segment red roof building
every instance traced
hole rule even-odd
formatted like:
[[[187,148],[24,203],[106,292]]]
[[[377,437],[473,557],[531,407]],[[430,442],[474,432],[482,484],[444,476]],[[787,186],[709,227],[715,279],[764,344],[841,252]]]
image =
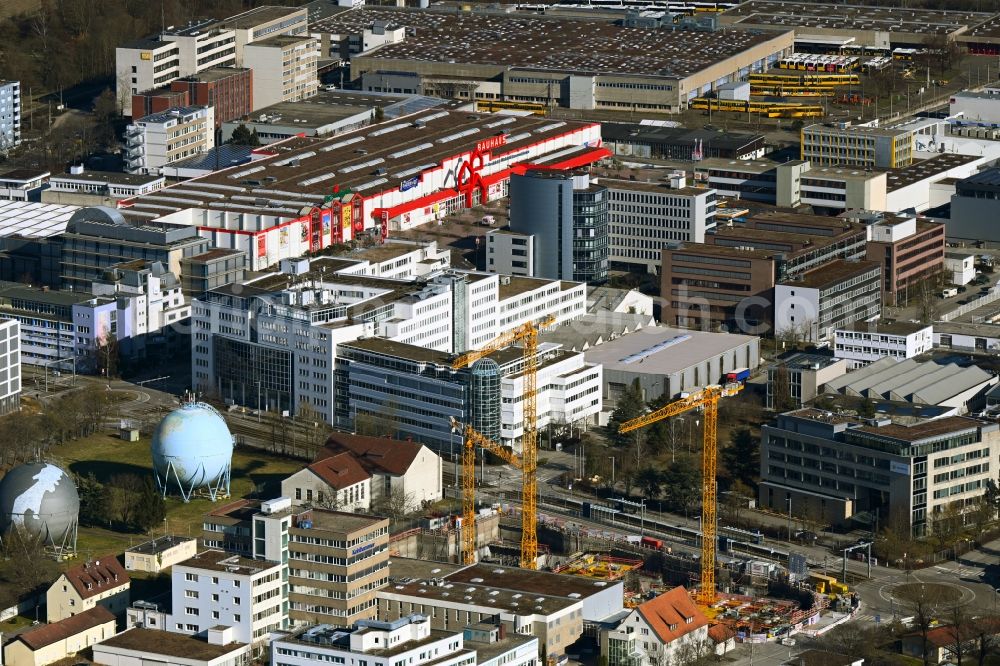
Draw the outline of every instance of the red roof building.
[[[102,606],[97,606],[60,621],[28,629],[15,637],[3,647],[4,664],[31,664],[35,666],[52,663],[73,655],[115,635],[116,629],[116,617]]]
[[[677,587],[637,607],[614,629],[603,631],[601,637],[601,653],[609,656],[608,666],[625,666],[629,664],[651,664],[672,663],[678,650],[689,644],[706,653],[715,649],[709,638],[708,619],[698,608],[684,587]]]
[[[111,555],[93,560],[89,560],[67,570],[50,586],[46,594],[47,622],[53,623],[73,616],[98,606],[102,606],[116,616],[123,614],[129,605],[130,576],[115,556]]]

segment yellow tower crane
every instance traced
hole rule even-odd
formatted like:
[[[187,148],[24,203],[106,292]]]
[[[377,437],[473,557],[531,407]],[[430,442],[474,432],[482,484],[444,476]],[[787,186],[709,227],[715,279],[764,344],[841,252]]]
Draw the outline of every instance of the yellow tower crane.
[[[550,315],[536,323],[527,322],[499,336],[482,348],[459,356],[451,366],[456,369],[468,367],[484,357],[518,343],[522,344],[524,361],[522,398],[523,420],[522,452],[519,457],[476,431],[468,423],[464,428],[462,487],[463,491],[463,520],[461,535],[464,563],[475,563],[475,449],[477,445],[492,452],[522,470],[522,534],[520,564],[522,568],[535,569],[537,565],[537,452],[537,407],[536,402],[538,361],[537,356],[537,336],[539,330],[552,325],[555,320]]]
[[[715,571],[717,495],[716,491],[718,402],[720,398],[734,396],[743,388],[742,384],[709,385],[681,399],[649,413],[622,423],[619,428],[619,433],[626,433],[693,409],[703,408],[704,414],[702,465],[702,505],[701,584],[696,599],[699,604],[707,607],[716,601]]]

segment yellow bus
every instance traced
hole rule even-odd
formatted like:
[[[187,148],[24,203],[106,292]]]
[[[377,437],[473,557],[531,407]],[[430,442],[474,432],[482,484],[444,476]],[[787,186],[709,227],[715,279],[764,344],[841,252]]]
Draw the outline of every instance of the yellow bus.
[[[832,97],[835,93],[832,87],[787,86],[750,86],[750,96],[798,97],[817,98],[828,97]]]

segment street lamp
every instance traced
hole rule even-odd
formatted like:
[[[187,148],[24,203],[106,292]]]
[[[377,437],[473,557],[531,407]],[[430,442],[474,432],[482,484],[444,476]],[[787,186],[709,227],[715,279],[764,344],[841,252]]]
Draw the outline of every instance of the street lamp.
[[[790,542],[792,538],[791,531],[792,509],[792,499],[790,493],[786,499],[788,508],[787,529],[787,537]]]
[[[612,465],[612,482],[611,486],[613,490],[615,486],[615,460],[614,456],[609,456],[610,461],[611,459]]]

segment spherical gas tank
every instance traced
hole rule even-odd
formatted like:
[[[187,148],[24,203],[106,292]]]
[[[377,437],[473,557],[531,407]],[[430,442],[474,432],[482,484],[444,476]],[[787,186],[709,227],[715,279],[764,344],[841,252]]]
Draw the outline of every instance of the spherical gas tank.
[[[230,466],[233,449],[233,438],[222,416],[210,406],[203,403],[188,403],[167,415],[157,427],[152,440],[152,452],[153,464],[157,474],[169,484],[179,481],[185,487],[208,485],[216,482]]]
[[[76,486],[72,478],[60,468],[50,463],[36,462],[13,468],[0,481],[0,533],[4,533],[13,526],[24,528],[32,535],[40,536],[47,545],[58,545],[62,543],[66,534],[76,525],[79,513],[79,498]]]

